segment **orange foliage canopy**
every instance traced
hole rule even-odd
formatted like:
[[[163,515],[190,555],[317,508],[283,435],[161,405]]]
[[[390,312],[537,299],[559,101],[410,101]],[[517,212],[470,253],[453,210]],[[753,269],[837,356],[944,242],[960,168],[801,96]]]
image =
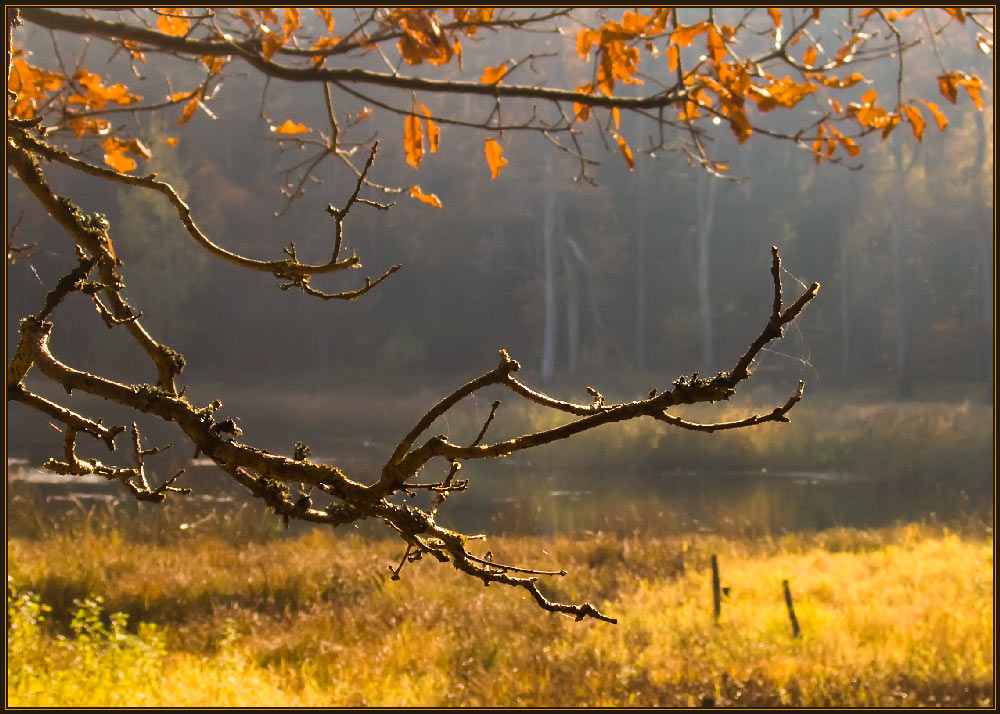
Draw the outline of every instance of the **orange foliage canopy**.
[[[526,102],[554,107],[556,119],[531,118],[516,126],[570,139],[561,145],[576,154],[580,129],[591,125],[610,138],[631,170],[635,156],[620,126],[620,111],[637,111],[659,126],[659,132],[692,137],[684,151],[712,172],[726,169],[708,156],[701,139],[710,124],[727,124],[740,145],[758,132],[793,141],[812,153],[817,162],[858,157],[865,136],[887,137],[901,123],[909,124],[916,140],[921,142],[927,123],[924,108],[942,131],[949,121],[930,98],[904,95],[904,59],[923,33],[969,32],[973,23],[990,32],[969,35],[970,47],[992,52],[992,24],[961,8],[848,10],[835,35],[814,29],[832,11],[761,8],[744,13],[672,8],[625,10],[617,18],[559,10],[547,12],[488,8],[400,8],[374,11],[345,34],[334,34],[338,25],[331,8],[316,8],[310,13],[291,8],[250,7],[226,9],[150,8],[140,13],[22,8],[22,20],[54,30],[103,39],[120,47],[131,62],[148,63],[150,54],[173,55],[200,63],[205,77],[197,86],[170,92],[163,102],[146,102],[123,83],[110,83],[85,66],[68,75],[59,68],[36,66],[16,44],[8,58],[9,87],[8,116],[23,121],[44,116],[50,137],[63,129],[77,139],[100,139],[107,165],[122,173],[134,171],[151,150],[116,128],[109,111],[129,107],[139,111],[178,106],[177,125],[188,123],[199,108],[210,114],[211,87],[233,61],[242,60],[270,77],[312,82],[369,100],[367,88],[394,89],[408,97],[407,103],[374,100],[353,115],[355,124],[374,113],[371,104],[402,116],[404,159],[415,168],[442,145],[440,123],[449,117],[432,112],[420,99],[445,93],[492,97],[497,107],[485,122],[460,122],[486,131],[485,160],[493,179],[507,162],[502,153],[501,105]],[[498,33],[520,34],[528,28],[551,32],[545,52],[507,59],[463,57],[462,39],[477,50]],[[591,63],[591,80],[564,87],[515,83],[542,57],[576,68],[581,58]],[[979,77],[944,65],[938,54],[937,91],[954,105],[963,91],[982,110],[985,85]],[[781,110],[794,111],[809,100],[799,130],[782,134],[765,123],[765,115]],[[290,117],[270,129],[277,137],[289,141],[314,130]],[[361,70],[357,65],[357,55],[381,56],[393,71]],[[888,63],[899,78],[879,87],[871,77],[889,74],[877,68]],[[476,81],[463,79],[466,64],[474,64]],[[429,196],[413,186],[412,196],[432,204]],[[560,39],[571,32],[572,46],[561,46]],[[871,75],[854,68],[862,64],[874,70]],[[579,17],[601,18],[592,24]]]

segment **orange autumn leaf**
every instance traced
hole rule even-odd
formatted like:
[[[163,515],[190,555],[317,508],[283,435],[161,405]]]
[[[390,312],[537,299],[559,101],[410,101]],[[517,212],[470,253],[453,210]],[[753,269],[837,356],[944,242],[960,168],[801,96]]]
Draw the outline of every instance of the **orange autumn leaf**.
[[[628,166],[630,171],[634,170],[634,156],[632,151],[623,137],[616,131],[610,131],[611,135],[615,139],[620,151]]]
[[[211,73],[215,74],[219,73],[228,61],[228,58],[224,57],[218,57],[210,55],[205,55],[200,58],[202,63]]]
[[[404,119],[404,150],[407,162],[415,168],[418,168],[422,158],[423,152],[423,141],[421,125],[419,119],[416,115],[411,113]]]
[[[856,35],[839,49],[834,59],[835,63],[838,65],[846,64],[852,61],[854,56],[854,47],[865,39],[862,35]]]
[[[299,9],[294,8],[285,8],[284,13],[285,19],[282,25],[282,31],[285,37],[289,37],[294,32],[301,27],[301,21]]]
[[[742,107],[728,100],[723,102],[724,112],[730,117],[730,128],[741,146],[752,135],[753,129]]]
[[[176,137],[168,137],[164,140],[167,145],[171,147],[175,147],[179,143],[179,139]]]
[[[436,194],[426,194],[422,192],[419,185],[414,185],[410,187],[409,192],[411,196],[423,202],[438,208],[442,208],[442,203]]]
[[[983,106],[983,100],[980,93],[984,86],[982,80],[976,76],[962,74],[958,82],[961,86],[965,88],[977,109],[982,110]]]
[[[69,103],[84,105],[90,109],[103,109],[109,101],[121,105],[127,105],[135,103],[142,99],[141,95],[130,94],[127,87],[123,84],[117,84],[109,86],[104,86],[99,76],[85,69],[81,69],[72,76],[86,91],[86,95],[74,94],[67,99]]]
[[[816,163],[820,165],[822,158],[823,139],[825,133],[824,126],[821,122],[817,129],[816,137],[812,145],[812,149]]]
[[[947,7],[942,9],[943,10],[964,25],[965,21],[965,14],[964,10],[960,7],[951,8]]]
[[[365,106],[358,112],[355,118],[355,122],[360,122],[372,116],[375,111],[369,106]]]
[[[17,95],[16,103],[11,111],[14,117],[25,119],[33,118],[37,109],[48,100],[48,92],[60,90],[65,83],[65,76],[59,73],[44,70],[29,64],[19,57],[15,57],[12,62],[8,79],[8,89]]]
[[[727,52],[725,45],[722,38],[716,30],[714,26],[709,26],[707,32],[706,46],[708,50],[710,59],[715,67],[719,67],[721,61],[725,56]]]
[[[958,78],[954,73],[937,76],[940,93],[944,96],[954,105],[957,101]]]
[[[887,115],[886,120],[882,128],[881,136],[884,141],[900,122],[900,115],[895,113]]]
[[[677,69],[679,62],[679,48],[674,44],[670,44],[667,49],[666,53],[667,57],[669,70],[673,72]]]
[[[813,47],[810,46],[804,54],[803,59],[803,63],[808,67],[814,67],[816,62],[817,56],[817,50]]]
[[[917,138],[918,142],[922,141],[923,132],[926,125],[926,120],[924,120],[920,111],[915,105],[903,105],[902,110],[907,121],[911,123],[915,137]]]
[[[496,179],[501,170],[509,161],[502,156],[502,148],[498,142],[491,138],[486,139],[484,149],[487,162],[491,172],[491,179]]]
[[[157,19],[157,27],[161,33],[170,36],[183,37],[188,33],[190,26],[190,21],[184,17],[184,8],[156,8],[160,14]]]
[[[435,154],[438,150],[440,141],[440,131],[436,123],[432,121],[430,110],[420,102],[416,102],[416,106],[425,116],[425,125],[428,144],[428,151]]]
[[[105,163],[120,173],[126,173],[137,169],[137,164],[135,160],[125,154],[128,152],[135,153],[149,159],[151,155],[147,148],[136,139],[126,142],[121,141],[113,137],[110,137],[103,142],[102,147],[105,151],[104,158]]]
[[[177,121],[177,125],[183,125],[188,122],[193,115],[199,104],[199,99],[196,97],[188,101],[185,105],[181,116]]]
[[[851,158],[859,156],[861,152],[861,148],[856,144],[852,138],[846,136],[832,125],[827,125],[829,132],[834,136]]]
[[[496,67],[486,67],[483,72],[481,79],[482,84],[493,85],[499,83],[500,79],[508,72],[508,68],[506,64],[502,64]]]
[[[284,44],[284,37],[274,32],[270,32],[264,39],[261,46],[261,54],[266,60],[270,60]]]
[[[808,72],[804,75],[810,79],[817,81],[828,87],[841,89],[850,87],[865,80],[864,76],[858,72],[854,72],[847,77],[841,78],[834,76],[829,76],[822,73]]]
[[[166,98],[168,102],[178,102],[190,98],[199,90],[195,89],[196,90],[192,90],[177,92],[169,95],[168,94]]]
[[[286,119],[284,123],[279,126],[270,126],[270,131],[276,133],[286,135],[295,135],[305,133],[312,131],[309,127],[301,123],[294,122],[290,119]]]
[[[767,11],[773,22],[776,30],[782,28],[782,17],[780,9],[773,7],[768,7]]]
[[[335,25],[335,19],[330,8],[314,8],[317,15],[325,24],[328,31],[331,35],[334,31]]]
[[[76,137],[80,138],[88,133],[99,136],[107,135],[110,131],[110,123],[106,120],[83,117],[74,117],[69,120],[69,124]]]
[[[927,108],[935,119],[940,130],[944,131],[948,125],[948,121],[935,103],[922,99],[920,100]]]
[[[689,26],[680,25],[670,34],[670,42],[679,46],[690,46],[694,40],[696,36],[708,30],[709,22],[702,22],[695,25]]]

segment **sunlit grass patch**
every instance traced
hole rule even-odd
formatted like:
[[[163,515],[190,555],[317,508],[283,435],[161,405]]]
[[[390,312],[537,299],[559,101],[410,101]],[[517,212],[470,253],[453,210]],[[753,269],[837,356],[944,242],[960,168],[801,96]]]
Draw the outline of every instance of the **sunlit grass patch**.
[[[993,538],[990,529],[958,534],[940,526],[911,525],[871,531],[840,530],[760,539],[735,539],[703,534],[658,538],[609,536],[490,539],[496,558],[541,567],[564,566],[571,574],[542,584],[550,597],[589,599],[621,619],[617,626],[547,615],[515,590],[482,586],[447,567],[429,563],[407,564],[399,581],[390,580],[387,566],[398,563],[399,549],[392,541],[372,542],[322,531],[286,541],[236,547],[215,538],[168,545],[95,542],[79,536],[71,550],[62,538],[8,541],[8,557],[15,586],[8,633],[8,694],[9,704],[213,706],[518,706],[689,706],[711,697],[717,704],[878,706],[924,704],[993,705]],[[718,556],[725,595],[718,624],[713,621],[709,560]],[[129,622],[157,622],[154,629],[100,614],[100,603],[72,604],[92,591],[104,594],[107,612],[128,612]],[[781,587],[788,578],[803,636],[793,637]],[[53,610],[46,614],[27,591],[39,593]],[[73,557],[93,546],[94,558]]]

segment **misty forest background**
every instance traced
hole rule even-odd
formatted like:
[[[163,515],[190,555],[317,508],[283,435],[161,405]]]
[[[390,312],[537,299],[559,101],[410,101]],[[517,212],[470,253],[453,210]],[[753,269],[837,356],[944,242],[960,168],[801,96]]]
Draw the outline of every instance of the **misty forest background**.
[[[483,134],[446,125],[440,152],[426,156],[418,172],[404,162],[401,117],[379,109],[351,129],[353,139],[381,139],[372,179],[390,187],[418,184],[445,203],[439,210],[402,195],[388,213],[357,207],[346,222],[346,244],[374,277],[396,262],[404,269],[355,303],[325,302],[275,287],[274,280],[211,259],[187,237],[166,201],[152,193],[94,182],[51,165],[52,184],[86,210],[107,214],[132,301],[143,310],[146,328],[187,358],[183,380],[194,403],[220,397],[252,443],[289,454],[297,439],[366,482],[397,439],[439,396],[492,366],[501,347],[521,362],[530,382],[560,397],[585,401],[584,385],[594,385],[611,400],[633,399],[692,371],[707,375],[731,367],[766,318],[770,300],[769,245],[780,247],[787,288],[817,280],[823,289],[776,349],[759,359],[748,392],[724,407],[731,418],[785,400],[800,378],[808,385],[790,425],[769,425],[752,434],[671,434],[663,425],[613,427],[497,465],[478,465],[469,472],[572,470],[560,487],[595,490],[627,474],[653,475],[696,471],[828,473],[895,478],[902,492],[929,494],[924,516],[947,490],[961,507],[992,508],[977,496],[992,493],[992,410],[994,363],[993,102],[988,92],[983,113],[966,101],[946,107],[952,123],[944,133],[929,125],[920,144],[905,125],[845,165],[817,165],[808,152],[757,135],[740,148],[726,127],[720,127],[709,149],[741,181],[713,180],[674,151],[636,152],[636,171],[590,136],[588,146],[603,162],[591,171],[597,186],[572,181],[580,166],[535,133],[506,132],[501,138],[509,163],[493,181],[482,152]],[[281,152],[262,113],[276,125],[289,118],[317,128],[325,122],[320,92],[277,82],[265,88],[258,76],[234,74],[211,102],[217,121],[201,111],[181,130],[172,116],[138,119],[156,154],[140,171],[154,171],[174,185],[211,239],[246,255],[271,257],[294,239],[304,261],[324,257],[333,226],[324,206],[342,203],[354,179],[329,163],[286,210],[283,170],[309,157],[289,143]],[[18,317],[38,310],[45,291],[75,260],[66,239],[14,181],[8,185],[8,230],[19,219],[15,241],[37,243],[38,255],[7,267],[7,344],[16,340]],[[70,300],[51,342],[57,355],[71,364],[117,375],[122,381],[147,382],[133,343],[101,326],[88,302]],[[59,449],[61,437],[35,412],[8,406],[8,452],[36,464]],[[590,71],[567,38],[550,39],[561,57],[540,62],[544,79],[570,82]],[[907,56],[907,88],[933,87],[938,64],[924,47]],[[438,114],[488,114],[480,100],[442,95],[420,98]],[[942,43],[946,61],[989,77],[992,58]],[[498,42],[493,55],[465,59],[468,76],[519,51],[510,39]],[[631,116],[622,119],[634,149],[650,145],[652,129]],[[501,410],[497,429],[542,418],[511,403]],[[448,424],[473,436],[490,408],[483,402],[468,405],[469,424]],[[53,52],[47,35],[27,28],[24,45],[40,56]],[[150,76],[142,92],[152,98],[168,92],[161,75]],[[871,76],[879,87],[893,87],[895,67],[887,65]],[[191,455],[175,448],[162,470],[189,465]],[[337,109],[358,113],[366,104],[343,95]],[[169,428],[149,425],[143,434],[176,441]],[[175,87],[185,86],[185,65],[168,69]],[[518,490],[517,482],[484,487],[495,496]]]

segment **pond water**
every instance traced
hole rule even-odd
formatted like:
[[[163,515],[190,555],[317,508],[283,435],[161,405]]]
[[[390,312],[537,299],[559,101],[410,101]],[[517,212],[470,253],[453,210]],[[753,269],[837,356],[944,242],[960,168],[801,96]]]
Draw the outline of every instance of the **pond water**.
[[[877,527],[919,520],[991,519],[993,514],[993,483],[970,484],[912,478],[889,480],[848,473],[815,471],[769,472],[765,470],[639,473],[571,472],[525,467],[512,462],[499,461],[462,470],[461,476],[470,479],[469,490],[452,496],[439,511],[438,522],[471,533],[572,534],[590,531],[678,533],[703,532],[750,536],[825,529],[840,526]],[[8,493],[52,511],[86,508],[98,503],[127,511],[138,507],[121,485],[95,476],[59,476],[15,459],[8,461]],[[175,507],[188,507],[194,513],[210,508],[224,511],[254,500],[228,485],[227,476],[202,458],[189,466],[185,482],[202,485],[193,496],[175,498]],[[412,504],[426,506],[426,495],[418,494]]]

